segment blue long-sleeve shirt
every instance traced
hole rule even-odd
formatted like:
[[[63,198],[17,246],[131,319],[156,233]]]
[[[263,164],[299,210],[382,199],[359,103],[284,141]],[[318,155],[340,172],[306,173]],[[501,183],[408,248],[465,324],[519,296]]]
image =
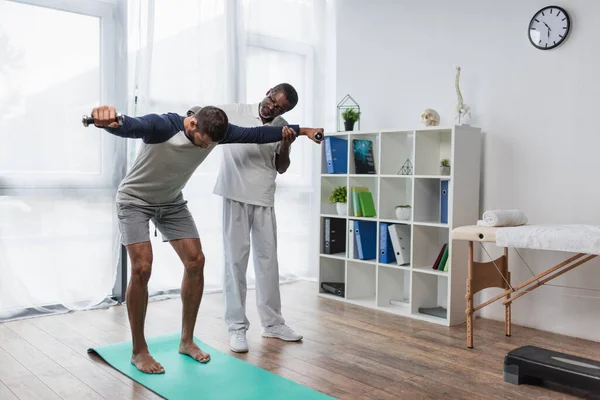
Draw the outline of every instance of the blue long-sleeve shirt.
[[[182,191],[195,170],[218,144],[247,143],[272,143],[282,140],[282,127],[275,126],[241,127],[229,123],[226,135],[221,141],[206,148],[195,146],[184,133],[183,116],[173,113],[151,114],[139,117],[124,117],[123,125],[116,128],[103,128],[108,132],[119,137],[139,139],[143,142],[133,165],[119,186],[117,196],[118,202],[142,205],[175,205],[184,203]],[[288,125],[299,134],[299,125]]]
[[[104,128],[108,132],[121,137],[142,139],[145,143],[152,144],[162,143],[168,140],[180,131],[184,131],[184,117],[175,113],[168,113],[166,114],[150,114],[138,117],[131,117],[125,116],[122,125],[117,128]],[[271,143],[280,141],[282,138],[282,128],[274,126],[242,127],[232,124],[228,124],[226,135],[218,144],[239,143]],[[298,133],[300,129],[298,125],[288,125]]]

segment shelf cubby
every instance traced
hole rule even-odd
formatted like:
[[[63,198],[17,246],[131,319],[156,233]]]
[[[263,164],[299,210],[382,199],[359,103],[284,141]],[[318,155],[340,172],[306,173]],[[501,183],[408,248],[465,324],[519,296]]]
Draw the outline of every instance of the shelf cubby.
[[[410,131],[394,131],[392,132],[384,132],[381,134],[380,171],[380,175],[399,175],[403,165],[404,165],[408,159],[414,167],[413,151],[414,132]]]
[[[413,252],[412,256],[413,264],[413,269],[420,270],[424,270],[424,272],[446,274],[442,271],[434,270],[433,267],[437,258],[444,245],[449,242],[449,228],[431,226],[413,225],[412,239],[413,245]]]
[[[415,272],[412,275],[411,313],[424,319],[431,320],[440,320],[444,321],[448,319],[448,277]],[[441,308],[446,310],[446,315],[431,315],[431,309]]]
[[[379,184],[380,188],[379,214],[380,218],[390,221],[405,222],[412,220],[402,221],[398,220],[396,213],[396,206],[401,205],[412,205],[412,193],[413,179],[406,177],[382,177]]]
[[[410,310],[410,281],[411,277],[410,271],[401,269],[384,266],[378,266],[377,306],[387,309],[393,310],[398,313],[404,313],[408,314]]]
[[[331,174],[331,175],[322,177],[321,182],[320,210],[320,213],[323,214],[332,215],[337,214],[336,207],[336,203],[329,203],[329,198],[333,192],[336,187],[347,186],[347,176],[338,176]]]
[[[347,255],[347,224],[348,222],[344,216],[324,216],[320,218],[320,244],[321,242],[320,254],[332,258],[338,258],[345,259]],[[327,252],[326,247],[326,223],[328,219],[330,222],[330,228],[333,226],[338,228],[338,231],[334,233],[332,229],[330,229],[330,235],[335,235],[336,240],[338,240],[344,245],[339,248],[344,250],[342,251],[337,251],[330,253]]]
[[[466,271],[468,252],[462,248],[462,242],[452,243],[449,235],[455,227],[476,224],[480,216],[479,203],[481,156],[481,129],[466,125],[422,127],[409,130],[397,129],[375,132],[339,132],[332,135],[348,139],[348,154],[347,173],[339,175],[325,173],[327,166],[322,164],[320,177],[319,212],[322,244],[324,237],[324,218],[344,219],[346,231],[341,236],[345,241],[344,251],[337,254],[322,254],[323,244],[318,258],[320,275],[319,282],[336,280],[345,283],[345,297],[340,297],[319,292],[319,296],[397,315],[449,326],[465,322]],[[382,257],[381,240],[384,228],[390,224],[403,226],[402,239],[405,251],[406,264],[398,265],[396,260],[388,262]],[[375,174],[357,174],[353,148],[353,139],[365,139],[371,141]],[[366,187],[372,195],[376,213],[374,217],[355,216],[352,187]],[[337,215],[336,206],[328,201],[333,188],[346,185],[348,194],[347,215]],[[364,224],[360,232],[363,246],[368,246],[369,254],[364,260],[353,256],[352,247],[358,248],[354,236],[354,221]],[[447,271],[432,268],[446,243],[447,245]],[[410,219],[397,220],[395,206],[411,204]],[[440,160],[448,158],[451,166],[449,175],[441,175]],[[408,174],[402,174],[401,169],[408,159],[414,169]],[[386,251],[401,251],[392,244],[387,244]]]
[[[362,218],[376,219],[378,215],[378,180],[376,176],[368,176],[352,176],[349,178],[348,197],[348,215],[351,217],[356,217],[354,213],[354,200],[352,194],[352,188],[357,187],[362,188],[366,187],[371,194],[373,199],[373,203],[375,207],[376,215],[373,217],[366,217],[362,216]],[[359,207],[360,209],[360,202]]]
[[[441,205],[442,207],[442,193],[449,200],[450,187],[445,194],[442,190],[443,184],[449,186],[450,180],[446,178],[424,178],[414,177],[414,196],[413,217],[415,223],[420,223],[444,225],[448,224],[449,203],[446,207],[446,220],[442,221]]]
[[[322,282],[346,283],[346,270],[345,261],[341,259],[335,259],[322,256],[320,257],[319,276],[319,293],[332,296],[338,298],[343,298],[330,293],[322,288]]]
[[[348,170],[350,175],[366,175],[375,176],[378,174],[379,160],[379,135],[376,133],[364,133],[360,134],[353,134],[349,135],[349,139],[348,146],[349,152],[348,156],[349,166]],[[356,170],[356,158],[361,156],[361,152],[355,152],[354,147],[354,141],[357,140],[370,141],[371,154],[367,153],[362,154],[364,157],[368,157],[372,154],[374,166],[374,174],[367,174]]]
[[[394,223],[387,221],[380,221],[378,230],[380,239],[381,235],[381,224],[384,223],[388,224],[387,232],[390,236],[389,229],[389,225],[399,225],[403,227],[402,231],[407,232],[407,237],[401,238],[398,239],[403,239],[408,241],[408,246],[409,252],[407,257],[408,261],[407,263],[398,264],[398,255],[394,253],[394,260],[386,263],[381,260],[381,249],[379,249],[378,254],[378,263],[385,266],[408,270],[410,267],[410,261],[412,258],[410,254],[413,248],[412,243],[411,225],[406,223],[398,222],[399,223]]]
[[[374,264],[362,263],[354,261],[348,261],[347,268],[347,277],[348,283],[346,287],[346,299],[375,306],[376,302],[376,267]]]
[[[453,163],[451,154],[452,146],[452,131],[445,129],[426,129],[416,131],[415,152],[414,174],[418,176],[420,175],[429,176],[440,176],[440,161],[445,158],[449,159],[452,167]]]

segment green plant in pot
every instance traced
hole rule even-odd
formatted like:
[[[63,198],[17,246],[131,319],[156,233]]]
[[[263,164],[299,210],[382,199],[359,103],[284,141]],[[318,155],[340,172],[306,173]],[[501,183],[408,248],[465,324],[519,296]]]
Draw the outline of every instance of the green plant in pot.
[[[342,113],[342,117],[344,120],[345,131],[353,131],[355,122],[359,120],[360,116],[360,112],[355,110],[354,108],[348,108]]]
[[[338,215],[347,215],[347,190],[346,186],[340,186],[335,188],[329,198],[329,203],[336,203],[336,210]]]
[[[410,205],[397,205],[395,209],[396,216],[398,220],[410,220],[411,216],[411,209],[412,209]]]
[[[440,174],[443,175],[450,175],[450,160],[446,158],[445,158],[441,160],[440,165]]]

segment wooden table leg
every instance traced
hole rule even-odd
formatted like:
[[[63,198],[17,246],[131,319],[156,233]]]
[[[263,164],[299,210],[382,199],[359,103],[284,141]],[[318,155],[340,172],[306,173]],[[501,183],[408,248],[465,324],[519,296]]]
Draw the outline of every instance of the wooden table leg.
[[[511,336],[511,303],[507,303],[505,310],[505,335],[509,337]],[[511,283],[510,273],[508,270],[508,249],[506,246],[504,249],[505,264],[504,272],[508,283]],[[505,298],[509,299],[511,295],[509,292]]]
[[[467,292],[466,298],[467,302],[467,308],[466,312],[467,316],[467,347],[471,349],[473,348],[473,299],[472,290],[473,268],[473,242],[469,240],[468,269],[468,275],[466,284]]]

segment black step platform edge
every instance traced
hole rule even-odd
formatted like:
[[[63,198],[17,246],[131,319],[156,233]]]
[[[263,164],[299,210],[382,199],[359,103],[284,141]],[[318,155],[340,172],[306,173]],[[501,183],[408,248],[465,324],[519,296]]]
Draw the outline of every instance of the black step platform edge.
[[[504,381],[515,385],[543,380],[557,383],[574,388],[592,391],[600,393],[600,362],[542,348],[530,345],[511,350],[505,355],[503,374]]]

